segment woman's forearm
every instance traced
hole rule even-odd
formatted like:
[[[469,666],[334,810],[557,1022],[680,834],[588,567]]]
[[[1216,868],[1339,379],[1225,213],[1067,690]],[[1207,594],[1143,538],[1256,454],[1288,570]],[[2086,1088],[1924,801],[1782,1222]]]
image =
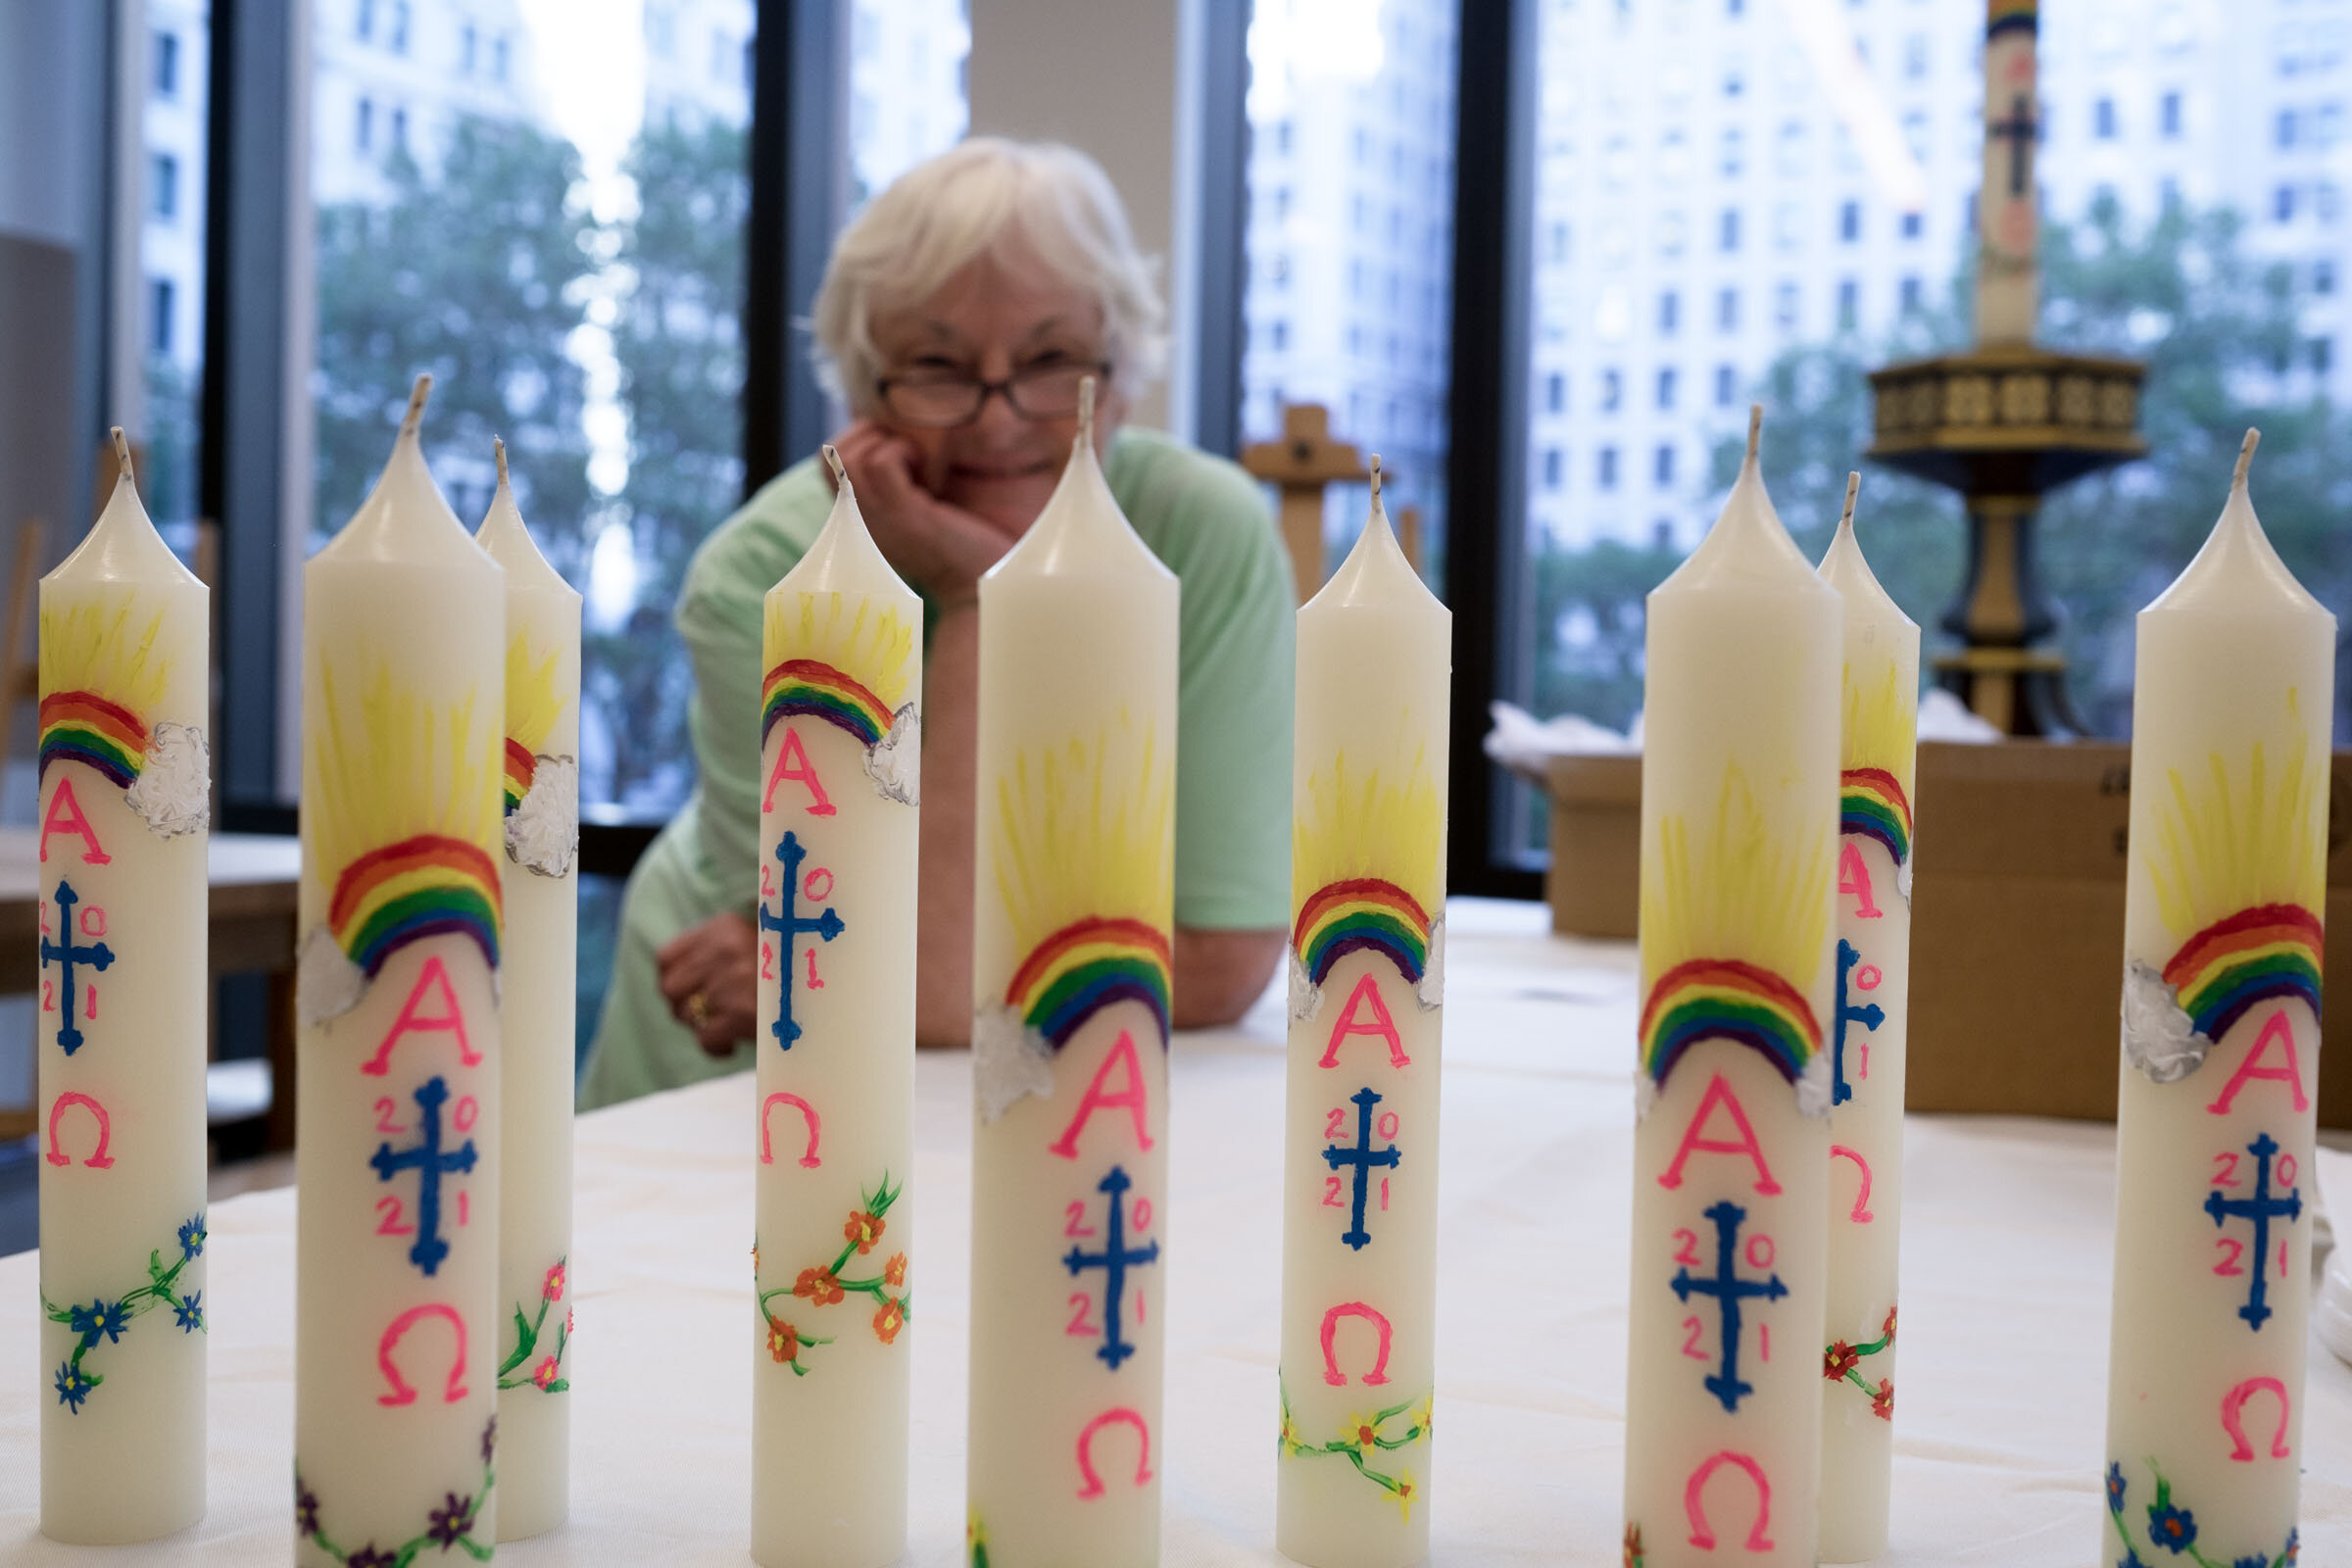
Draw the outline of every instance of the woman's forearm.
[[[968,1041],[972,1011],[971,984],[974,853],[978,610],[966,605],[941,613],[925,656],[916,1004],[916,1037],[922,1045],[961,1045]]]

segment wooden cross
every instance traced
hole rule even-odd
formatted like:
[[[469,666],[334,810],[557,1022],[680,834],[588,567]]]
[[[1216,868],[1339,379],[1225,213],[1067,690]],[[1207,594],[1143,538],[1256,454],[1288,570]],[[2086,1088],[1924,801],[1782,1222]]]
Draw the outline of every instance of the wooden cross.
[[[1328,436],[1328,410],[1319,404],[1286,406],[1282,439],[1246,446],[1241,465],[1255,477],[1278,486],[1280,493],[1279,523],[1292,558],[1297,595],[1301,604],[1320,588],[1324,578],[1323,515],[1325,487],[1332,482],[1368,483],[1369,472],[1356,446]]]

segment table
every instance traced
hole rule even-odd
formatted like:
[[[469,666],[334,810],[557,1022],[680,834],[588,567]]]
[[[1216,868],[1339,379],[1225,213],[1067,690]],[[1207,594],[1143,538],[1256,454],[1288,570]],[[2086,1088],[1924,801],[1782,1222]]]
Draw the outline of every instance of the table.
[[[209,835],[209,968],[214,975],[258,972],[272,975],[271,1016],[290,1019],[300,856],[298,839],[291,836],[219,833]],[[31,989],[38,970],[38,907],[44,897],[38,866],[39,829],[29,827],[0,828],[0,993]],[[269,1147],[292,1147],[292,1029],[274,1029],[267,1043],[274,1086]],[[0,1089],[0,1139],[24,1136],[34,1128],[33,1111],[9,1108],[10,1099],[24,1088]]]
[[[1431,1481],[1436,1562],[1446,1568],[1618,1564],[1636,972],[1631,947],[1546,938],[1540,906],[1450,905],[1437,1459]],[[1910,1122],[1892,1566],[2083,1567],[2098,1549],[2114,1140],[2107,1125],[1923,1116]],[[509,1565],[740,1564],[748,1560],[753,1093],[745,1075],[584,1115],[578,1125],[573,1517],[564,1531],[499,1551]],[[1279,1565],[1272,1541],[1282,1049],[1280,997],[1271,995],[1235,1030],[1180,1036],[1174,1045],[1164,1559],[1169,1568]],[[288,1560],[294,1194],[282,1191],[225,1200],[212,1211],[212,1512],[195,1531],[109,1563],[242,1565]],[[916,1302],[912,1563],[947,1568],[960,1554],[967,1320],[969,1068],[964,1053],[925,1053],[917,1070],[917,1156],[908,1195]],[[0,1559],[35,1568],[92,1560],[36,1537],[35,1267],[29,1253],[0,1263]],[[2304,1564],[2352,1563],[2352,1370],[2315,1346],[2307,1399]]]

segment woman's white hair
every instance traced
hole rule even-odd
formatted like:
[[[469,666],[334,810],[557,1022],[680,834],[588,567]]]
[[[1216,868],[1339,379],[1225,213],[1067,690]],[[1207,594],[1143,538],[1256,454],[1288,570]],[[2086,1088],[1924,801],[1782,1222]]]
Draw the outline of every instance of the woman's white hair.
[[[1061,144],[975,136],[905,172],[867,205],[838,237],[812,311],[813,356],[819,379],[856,412],[871,409],[883,367],[870,327],[877,316],[918,307],[966,265],[1011,239],[1060,280],[1099,299],[1104,349],[1116,384],[1130,395],[1161,372],[1166,349],[1163,307],[1151,264],[1136,248],[1122,202],[1102,168],[1085,154]]]

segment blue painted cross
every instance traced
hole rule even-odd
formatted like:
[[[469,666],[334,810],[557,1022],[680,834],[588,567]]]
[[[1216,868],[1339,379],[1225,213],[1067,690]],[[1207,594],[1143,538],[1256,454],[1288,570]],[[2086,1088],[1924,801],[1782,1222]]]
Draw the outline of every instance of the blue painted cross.
[[[439,1233],[441,1178],[445,1172],[471,1172],[477,1159],[471,1139],[454,1152],[443,1152],[440,1109],[450,1096],[444,1079],[436,1074],[416,1089],[413,1096],[419,1108],[419,1143],[396,1154],[388,1143],[381,1144],[369,1162],[383,1181],[389,1182],[402,1170],[415,1169],[419,1175],[416,1227],[417,1239],[410,1250],[409,1256],[427,1277],[433,1275],[451,1249]]]
[[[2246,1148],[2258,1160],[2255,1194],[2251,1199],[2225,1199],[2218,1190],[2209,1193],[2204,1206],[2219,1228],[2230,1217],[2246,1218],[2253,1224],[2252,1270],[2248,1300],[2237,1312],[2257,1332],[2274,1311],[2267,1304],[2267,1257],[2271,1219],[2281,1215],[2291,1222],[2299,1217],[2302,1205],[2298,1189],[2290,1188],[2283,1197],[2272,1196],[2269,1186],[2273,1156],[2279,1152],[2279,1146],[2265,1132]]]
[[[1719,1301],[1721,1324],[1719,1371],[1705,1378],[1702,1385],[1719,1398],[1725,1411],[1736,1412],[1740,1398],[1754,1391],[1752,1385],[1738,1378],[1738,1365],[1741,1329],[1741,1300],[1750,1297],[1776,1300],[1788,1293],[1776,1273],[1768,1280],[1740,1279],[1737,1272],[1738,1231],[1747,1211],[1725,1200],[1702,1211],[1714,1223],[1717,1234],[1718,1270],[1712,1277],[1693,1278],[1687,1268],[1679,1271],[1671,1286],[1686,1304],[1692,1295],[1714,1296]]]
[[[74,941],[74,908],[79,898],[67,882],[61,879],[55,895],[62,943],[41,938],[38,955],[42,963],[56,962],[61,968],[60,997],[61,1006],[60,1023],[56,1038],[65,1054],[73,1055],[85,1039],[75,1024],[75,965],[82,962],[101,972],[110,966],[115,956],[104,942],[78,947]]]
[[[1886,1019],[1884,1009],[1874,1003],[1857,1007],[1848,1004],[1848,975],[1861,958],[1860,951],[1841,938],[1838,950],[1833,1065],[1834,1090],[1832,1103],[1842,1103],[1852,1098],[1853,1090],[1845,1075],[1845,1047],[1848,1022],[1859,1022],[1874,1033]]]
[[[1358,1109],[1358,1136],[1354,1147],[1331,1146],[1322,1152],[1333,1172],[1353,1165],[1351,1223],[1341,1239],[1353,1250],[1360,1250],[1371,1239],[1365,1227],[1368,1178],[1372,1166],[1395,1167],[1400,1163],[1400,1152],[1395,1145],[1377,1153],[1371,1150],[1373,1107],[1384,1098],[1366,1087],[1349,1098]]]
[[[1106,1242],[1102,1251],[1091,1254],[1074,1246],[1062,1260],[1073,1278],[1090,1268],[1104,1269],[1103,1319],[1104,1344],[1094,1352],[1113,1370],[1137,1348],[1120,1338],[1121,1310],[1126,1272],[1130,1267],[1157,1262],[1159,1251],[1156,1240],[1141,1248],[1127,1248],[1124,1235],[1125,1209],[1123,1196],[1133,1184],[1122,1168],[1114,1165],[1097,1188],[1107,1197]]]
[[[800,891],[800,867],[808,855],[793,832],[787,830],[774,855],[782,864],[784,885],[780,895],[784,912],[772,914],[763,901],[759,909],[760,928],[778,932],[782,937],[782,961],[778,990],[778,1013],[770,1028],[781,1049],[789,1051],[804,1031],[792,1015],[792,997],[795,984],[796,938],[803,933],[813,934],[828,943],[841,935],[846,925],[830,906],[819,916],[808,917],[796,913]]]

